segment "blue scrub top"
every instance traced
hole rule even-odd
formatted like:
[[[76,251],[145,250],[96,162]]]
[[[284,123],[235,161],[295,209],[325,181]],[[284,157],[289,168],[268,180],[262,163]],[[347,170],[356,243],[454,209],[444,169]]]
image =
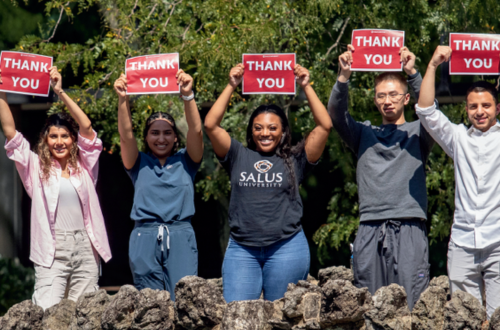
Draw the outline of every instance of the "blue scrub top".
[[[189,156],[184,147],[172,156],[168,157],[164,166],[162,166],[157,158],[150,153],[146,154],[140,151],[136,162],[131,170],[126,170],[132,181],[135,189],[134,198],[134,202],[131,213],[131,218],[136,221],[149,220],[154,220],[162,222],[178,221],[190,218],[194,215],[195,211],[194,200],[194,178],[202,162],[196,164]]]

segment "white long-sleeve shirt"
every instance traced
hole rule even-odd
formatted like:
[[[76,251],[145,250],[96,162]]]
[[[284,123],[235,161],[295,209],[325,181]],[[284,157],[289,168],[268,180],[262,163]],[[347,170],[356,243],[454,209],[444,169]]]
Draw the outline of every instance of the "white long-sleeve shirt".
[[[437,110],[435,104],[428,108],[420,108],[417,103],[416,112],[423,126],[443,149],[454,161],[455,183],[455,212],[451,235],[452,242],[461,247],[482,249],[500,241],[500,123],[498,122],[487,131],[483,132],[473,127],[469,128],[462,124],[458,125],[451,122],[441,111]]]

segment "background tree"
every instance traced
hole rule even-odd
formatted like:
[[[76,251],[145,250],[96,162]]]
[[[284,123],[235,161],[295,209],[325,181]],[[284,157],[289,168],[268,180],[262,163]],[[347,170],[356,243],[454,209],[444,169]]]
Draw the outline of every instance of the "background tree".
[[[52,0],[44,2],[47,17],[37,33],[25,36],[17,43],[15,50],[54,56],[55,63],[66,75],[74,77],[71,95],[91,118],[109,152],[119,152],[119,138],[116,121],[117,97],[111,88],[114,80],[123,72],[126,58],[147,54],[180,52],[181,67],[195,78],[196,100],[203,109],[209,107],[226,84],[230,68],[241,61],[241,53],[292,52],[297,53],[297,62],[310,70],[314,87],[321,100],[326,104],[338,71],[338,57],[350,42],[352,28],[387,28],[407,31],[405,44],[417,55],[417,65],[423,73],[434,49],[440,42],[446,44],[448,32],[495,32],[499,27],[499,4],[493,0],[478,1],[466,0],[402,0],[386,1],[364,0],[267,0],[249,1],[227,0]],[[304,226],[314,224],[317,261],[322,264],[332,263],[339,248],[342,256],[348,258],[347,242],[352,241],[359,222],[357,190],[355,174],[356,160],[334,131],[330,137],[321,165],[300,188],[306,204]],[[427,164],[431,247],[437,253],[431,253],[433,275],[445,273],[445,250],[454,208],[454,179],[452,162],[436,145]],[[244,96],[239,89],[235,94],[222,124],[234,138],[243,142],[248,116],[259,103],[277,103],[287,110],[296,141],[314,126],[312,117],[299,91],[296,96]],[[217,199],[221,206],[221,218],[225,218],[229,186],[227,174],[220,167],[207,143],[201,179],[196,183],[197,190],[206,200]],[[351,76],[350,112],[356,120],[369,120],[376,125],[382,124],[373,102],[374,73],[357,72]],[[182,104],[177,96],[138,96],[132,100],[133,119],[139,142],[145,120],[154,109],[167,109],[182,122]],[[99,12],[100,31],[79,29],[80,35],[58,42],[62,23],[75,22],[90,12]],[[454,122],[466,122],[463,104],[449,104],[441,107]],[[329,198],[328,211],[308,208],[320,194]],[[406,110],[406,120],[416,120],[412,104]],[[473,77],[451,77],[453,83],[470,82]],[[228,232],[221,233],[221,245],[225,246]],[[63,104],[55,103],[51,111],[61,109]]]

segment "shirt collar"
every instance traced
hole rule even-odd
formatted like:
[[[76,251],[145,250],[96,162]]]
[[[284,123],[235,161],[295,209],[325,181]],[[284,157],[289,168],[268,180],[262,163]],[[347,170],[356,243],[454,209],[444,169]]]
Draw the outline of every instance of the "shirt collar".
[[[498,119],[497,118],[495,125],[490,128],[487,132],[483,132],[477,129],[472,125],[471,126],[467,131],[468,135],[470,136],[474,133],[478,134],[476,135],[481,135],[490,132],[500,130],[500,123]]]

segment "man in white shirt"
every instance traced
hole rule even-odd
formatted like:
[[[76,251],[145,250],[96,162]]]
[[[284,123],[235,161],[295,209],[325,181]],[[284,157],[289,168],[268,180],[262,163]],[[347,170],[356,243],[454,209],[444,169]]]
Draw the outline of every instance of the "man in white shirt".
[[[500,111],[500,105],[497,101],[498,92],[492,84],[485,82],[476,82],[467,90],[466,108],[468,120],[473,125],[469,128],[462,124],[454,124],[440,111],[435,108],[435,74],[438,66],[451,58],[452,48],[445,46],[438,46],[429,64],[422,84],[416,111],[423,125],[433,138],[454,161],[455,181],[455,212],[448,252],[448,270],[451,291],[461,290],[471,294],[482,302],[482,292],[485,291],[488,319],[500,304],[500,124],[496,118]]]

